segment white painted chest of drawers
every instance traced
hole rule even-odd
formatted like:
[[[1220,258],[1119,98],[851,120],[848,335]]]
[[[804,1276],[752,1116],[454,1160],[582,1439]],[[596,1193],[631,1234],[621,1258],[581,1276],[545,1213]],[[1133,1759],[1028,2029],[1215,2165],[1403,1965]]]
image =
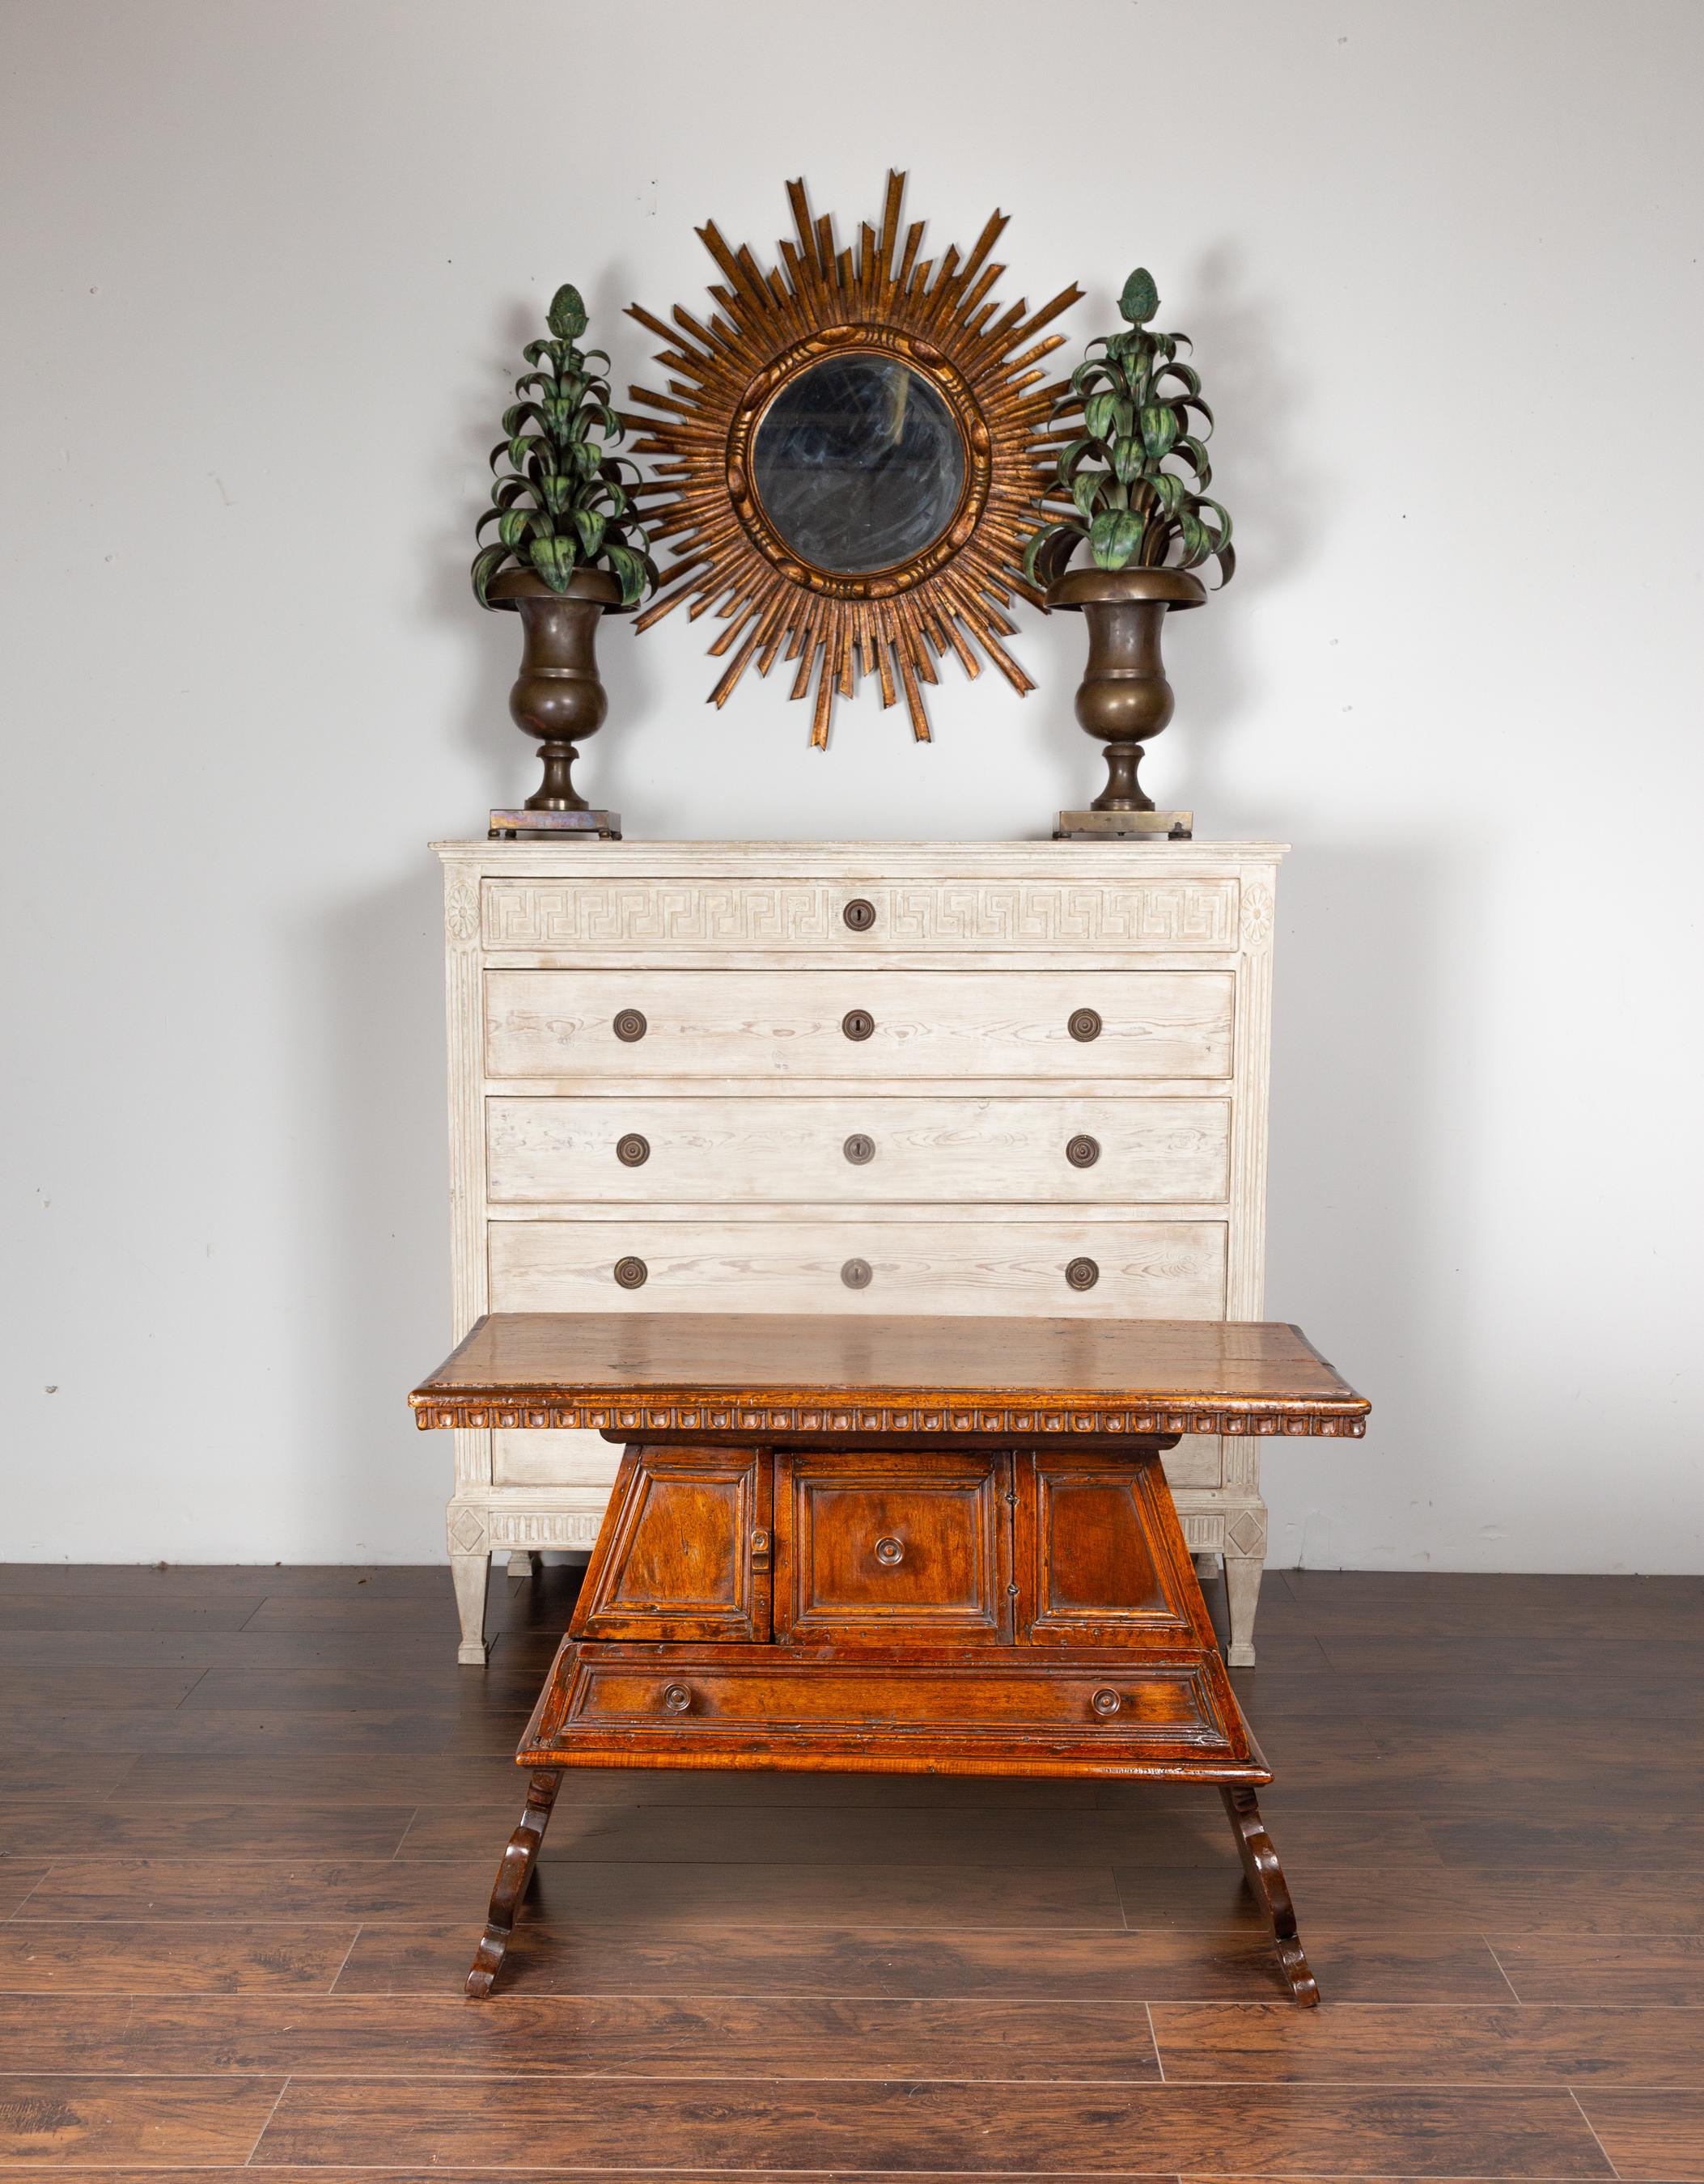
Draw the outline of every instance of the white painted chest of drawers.
[[[1261,1313],[1270,988],[1277,845],[1195,844],[757,844],[478,842],[436,844],[445,874],[455,1323],[457,1340],[484,1310],[847,1312],[1259,1318]],[[447,1529],[461,1620],[461,1660],[480,1662],[489,1556],[591,1546],[615,1472],[617,1449],[589,1433],[460,1432]],[[1166,1460],[1190,1545],[1225,1558],[1236,1663],[1248,1663],[1266,1530],[1254,1442],[1191,1437]]]

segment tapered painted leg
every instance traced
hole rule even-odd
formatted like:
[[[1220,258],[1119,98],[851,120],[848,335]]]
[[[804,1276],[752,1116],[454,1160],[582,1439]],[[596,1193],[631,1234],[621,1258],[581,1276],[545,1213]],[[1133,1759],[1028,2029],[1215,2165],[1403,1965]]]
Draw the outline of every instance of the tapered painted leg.
[[[1225,1786],[1221,1792],[1236,1836],[1247,1881],[1271,1925],[1279,1962],[1296,2003],[1302,2007],[1316,2006],[1320,1995],[1299,1937],[1295,1913],[1279,1860],[1252,1790],[1243,1786]]]
[[[1264,1557],[1245,1557],[1227,1552],[1224,1563],[1230,1629],[1230,1646],[1226,1658],[1228,1667],[1248,1668],[1256,1665],[1253,1632],[1264,1566]]]
[[[489,1908],[488,1921],[465,1985],[470,1998],[487,1997],[506,1954],[517,1912],[531,1882],[544,1833],[561,1784],[559,1771],[537,1771],[530,1777],[522,1817],[505,1849]]]
[[[463,1665],[483,1665],[487,1656],[483,1638],[489,1557],[484,1551],[473,1553],[453,1552],[450,1557],[461,1628],[458,1663]]]

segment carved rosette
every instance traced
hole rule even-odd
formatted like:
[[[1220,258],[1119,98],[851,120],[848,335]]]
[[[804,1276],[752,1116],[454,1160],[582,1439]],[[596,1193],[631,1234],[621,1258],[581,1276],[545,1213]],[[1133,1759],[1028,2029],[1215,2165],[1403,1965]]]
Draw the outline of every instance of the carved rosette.
[[[454,874],[446,883],[444,916],[446,939],[450,944],[460,947],[470,946],[478,936],[480,927],[479,903],[476,889],[467,879]]]

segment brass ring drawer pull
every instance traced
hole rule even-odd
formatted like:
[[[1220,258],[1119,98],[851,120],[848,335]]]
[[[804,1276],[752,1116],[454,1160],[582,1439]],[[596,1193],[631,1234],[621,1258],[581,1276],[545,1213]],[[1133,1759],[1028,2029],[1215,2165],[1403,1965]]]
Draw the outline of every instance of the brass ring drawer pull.
[[[649,1159],[651,1149],[648,1139],[641,1134],[631,1133],[624,1135],[618,1140],[616,1150],[618,1161],[623,1165],[631,1167],[641,1166]]]
[[[692,1702],[692,1695],[689,1687],[680,1683],[671,1683],[664,1687],[662,1695],[662,1701],[664,1709],[672,1713],[683,1713],[690,1709]]]
[[[894,1567],[902,1561],[904,1553],[902,1543],[897,1538],[889,1535],[879,1538],[874,1544],[874,1554],[878,1562],[886,1567]]]
[[[1099,1278],[1099,1269],[1097,1262],[1090,1257],[1080,1256],[1070,1261],[1065,1268],[1064,1273],[1067,1284],[1074,1290],[1085,1291],[1095,1286]]]
[[[846,1137],[842,1148],[845,1159],[852,1165],[866,1165],[874,1158],[875,1146],[873,1139],[866,1134],[857,1133]]]
[[[1109,1687],[1100,1687],[1092,1694],[1091,1705],[1093,1712],[1098,1718],[1108,1719],[1117,1714],[1121,1709],[1121,1701],[1118,1691]]]
[[[648,1279],[648,1267],[641,1258],[630,1256],[618,1259],[613,1269],[615,1282],[627,1290],[635,1290],[643,1286]]]
[[[613,1028],[617,1038],[625,1043],[634,1043],[644,1038],[648,1028],[646,1017],[640,1011],[634,1009],[623,1009],[613,1018]]]
[[[1098,1139],[1091,1134],[1081,1134],[1072,1137],[1066,1146],[1066,1157],[1070,1165],[1080,1169],[1090,1168],[1099,1160],[1101,1147]]]
[[[853,932],[866,932],[873,928],[876,918],[875,906],[867,899],[858,898],[849,901],[845,906],[842,913],[844,924]]]
[[[844,1285],[852,1290],[866,1290],[873,1282],[873,1271],[868,1262],[859,1258],[851,1258],[843,1263],[841,1272],[841,1279]]]
[[[1082,1043],[1092,1042],[1099,1036],[1103,1028],[1103,1020],[1098,1011],[1092,1008],[1081,1008],[1072,1012],[1068,1021],[1068,1031],[1074,1040]]]
[[[847,1039],[853,1041],[863,1041],[871,1038],[874,1027],[873,1017],[866,1010],[854,1009],[846,1012],[841,1021],[841,1029]]]

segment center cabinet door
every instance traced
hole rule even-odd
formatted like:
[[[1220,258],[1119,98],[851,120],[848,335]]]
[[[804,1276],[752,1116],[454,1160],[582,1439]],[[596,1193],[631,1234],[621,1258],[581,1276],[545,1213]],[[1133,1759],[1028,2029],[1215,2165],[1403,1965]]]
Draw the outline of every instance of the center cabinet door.
[[[1012,1581],[1013,1473],[1010,1454],[777,1451],[774,1460],[775,1567],[774,1618],[776,1640],[875,1645],[892,1643],[1010,1643],[1014,1624]]]
[[[573,1640],[766,1642],[770,1639],[770,1545],[772,1464],[767,1450],[634,1446],[625,1451],[612,1497],[612,1518],[605,1521],[568,1632]]]

